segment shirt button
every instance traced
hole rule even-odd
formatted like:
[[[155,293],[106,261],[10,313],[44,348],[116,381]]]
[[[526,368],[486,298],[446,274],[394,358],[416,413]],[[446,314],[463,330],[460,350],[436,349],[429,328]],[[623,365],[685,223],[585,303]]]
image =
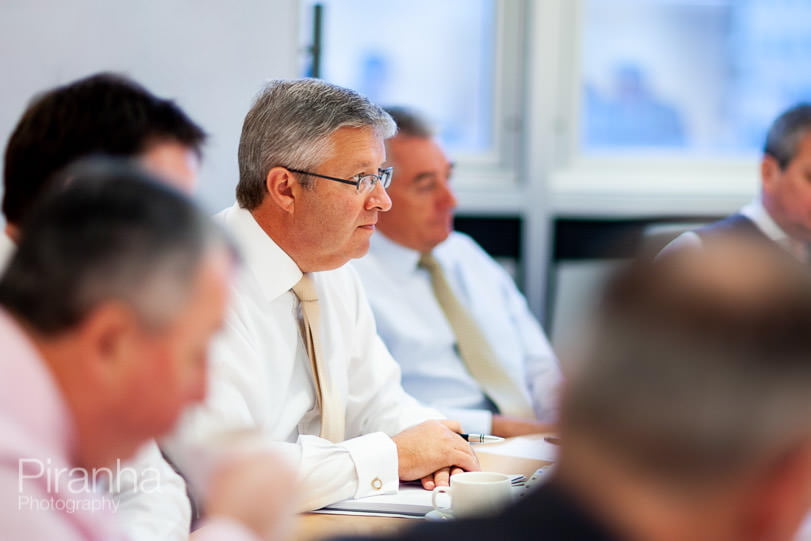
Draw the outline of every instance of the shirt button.
[[[371,481],[371,487],[376,491],[378,491],[382,489],[383,483],[382,481],[378,476]]]

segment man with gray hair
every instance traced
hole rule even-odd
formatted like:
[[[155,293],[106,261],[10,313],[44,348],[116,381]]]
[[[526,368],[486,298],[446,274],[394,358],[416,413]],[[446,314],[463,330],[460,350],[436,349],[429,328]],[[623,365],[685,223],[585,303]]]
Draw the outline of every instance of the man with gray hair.
[[[314,79],[271,81],[261,92],[244,120],[239,149],[239,180],[236,204],[218,215],[244,248],[246,265],[238,281],[225,332],[213,345],[214,374],[209,401],[189,416],[168,444],[169,454],[182,471],[191,460],[186,451],[189,444],[230,430],[253,429],[272,445],[287,450],[299,465],[304,509],[315,509],[342,499],[397,491],[399,481],[420,479],[426,488],[447,483],[451,471],[479,469],[471,447],[458,435],[459,423],[440,420],[441,414],[421,405],[401,388],[399,369],[376,333],[374,320],[358,276],[345,263],[366,253],[380,213],[392,206],[386,191],[392,171],[380,168],[385,160],[384,140],[396,130],[388,114],[355,92]]]
[[[713,224],[683,234],[666,246],[663,253],[682,248],[698,248],[720,236],[733,235],[746,235],[770,242],[793,255],[800,261],[811,262],[809,247],[811,240],[811,183],[809,179],[811,168],[811,104],[803,103],[794,106],[782,113],[773,123],[767,135],[760,167],[761,188],[760,197],[742,208],[739,212]]]
[[[525,540],[778,541],[791,541],[811,501],[811,279],[805,266],[762,243],[744,239],[726,239],[713,250],[683,250],[655,262],[639,261],[610,280],[580,348],[563,364],[567,371],[559,422],[560,450],[554,472],[548,481],[496,517],[423,524],[397,539],[427,541],[468,538]]]
[[[109,516],[119,508],[117,482],[134,477],[135,491],[148,496],[162,491],[160,480],[146,470],[129,467],[126,462],[146,441],[169,432],[185,406],[202,400],[206,392],[207,342],[222,324],[236,258],[233,245],[216,225],[183,196],[132,166],[119,161],[79,165],[54,181],[55,187],[70,181],[67,187],[41,197],[30,211],[17,248],[0,283],[0,430],[0,521],[5,539],[101,540],[126,538]],[[282,539],[289,512],[293,477],[265,455],[248,457],[224,465],[212,478],[214,491],[207,500],[212,520],[198,539]]]

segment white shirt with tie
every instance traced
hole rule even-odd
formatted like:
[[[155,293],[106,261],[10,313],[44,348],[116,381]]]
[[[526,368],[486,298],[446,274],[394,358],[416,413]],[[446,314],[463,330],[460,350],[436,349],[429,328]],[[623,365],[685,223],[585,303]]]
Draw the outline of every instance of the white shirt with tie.
[[[194,467],[185,472],[184,462],[191,459],[194,447],[219,432],[244,429],[258,429],[269,447],[279,449],[299,465],[303,509],[315,509],[343,499],[397,491],[399,481],[396,446],[390,437],[413,425],[443,415],[418,403],[401,388],[399,368],[378,336],[372,313],[356,272],[349,266],[312,274],[318,291],[323,361],[331,385],[346,407],[346,441],[334,443],[320,437],[320,420],[310,363],[297,320],[298,299],[291,289],[303,275],[296,263],[261,229],[250,212],[235,205],[217,215],[240,245],[244,261],[235,285],[224,331],[214,340],[210,354],[211,373],[207,402],[186,415],[177,433],[166,442],[170,457],[186,475],[194,476]]]
[[[438,409],[450,418],[459,420],[465,432],[490,433],[494,406],[483,393],[480,385],[470,374],[455,347],[456,339],[444,313],[434,295],[428,270],[418,267],[419,253],[394,242],[378,232],[373,237],[368,255],[351,263],[359,273],[370,300],[380,335],[402,368],[404,389],[419,400]],[[556,358],[546,337],[510,276],[467,235],[454,232],[431,252],[441,265],[454,293],[476,322],[502,365],[515,381],[521,381],[539,421],[554,421],[556,414],[557,388],[561,377]]]

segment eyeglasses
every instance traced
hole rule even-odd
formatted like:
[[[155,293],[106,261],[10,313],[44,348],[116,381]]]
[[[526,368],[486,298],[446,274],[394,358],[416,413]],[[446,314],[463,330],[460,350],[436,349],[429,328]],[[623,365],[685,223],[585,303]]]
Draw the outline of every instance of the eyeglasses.
[[[330,180],[350,185],[354,185],[359,193],[367,193],[372,191],[377,183],[381,183],[384,189],[388,188],[391,182],[393,167],[390,167],[382,169],[378,169],[378,174],[371,174],[357,175],[350,180],[333,177],[290,168],[285,168],[292,172]]]

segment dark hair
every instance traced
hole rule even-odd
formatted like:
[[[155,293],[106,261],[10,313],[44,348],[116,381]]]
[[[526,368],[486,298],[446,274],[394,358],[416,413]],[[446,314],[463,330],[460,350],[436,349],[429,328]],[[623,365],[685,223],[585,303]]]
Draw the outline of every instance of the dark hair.
[[[434,137],[435,133],[434,128],[426,118],[415,110],[409,107],[403,106],[388,106],[383,109],[393,118],[397,126],[397,134],[413,137],[426,138]]]
[[[16,225],[21,223],[34,203],[44,191],[53,175],[75,160],[91,155],[101,154],[131,157],[148,150],[150,145],[163,141],[175,141],[194,150],[199,156],[206,135],[173,101],[156,97],[137,83],[123,76],[109,73],[99,73],[50,90],[34,98],[19,121],[10,137],[5,151],[3,211],[8,221]]]
[[[585,334],[583,355],[570,361],[560,420],[562,434],[579,435],[582,444],[636,472],[669,484],[696,487],[731,480],[759,465],[769,463],[811,434],[811,277],[800,263],[760,243],[736,239],[716,243],[711,250],[682,250],[656,261],[640,261],[617,274],[606,286],[591,332]]]
[[[103,301],[118,300],[130,305],[146,324],[159,326],[186,299],[191,287],[191,280],[204,256],[212,249],[222,247],[233,252],[233,246],[221,230],[184,195],[154,178],[131,163],[109,158],[78,163],[58,178],[61,187],[51,190],[37,203],[24,223],[19,245],[0,281],[0,304],[44,335],[54,335],[73,327]]]
[[[773,123],[768,132],[764,148],[764,153],[774,158],[782,170],[794,159],[800,139],[811,129],[811,104],[805,103],[800,103],[783,112]]]

